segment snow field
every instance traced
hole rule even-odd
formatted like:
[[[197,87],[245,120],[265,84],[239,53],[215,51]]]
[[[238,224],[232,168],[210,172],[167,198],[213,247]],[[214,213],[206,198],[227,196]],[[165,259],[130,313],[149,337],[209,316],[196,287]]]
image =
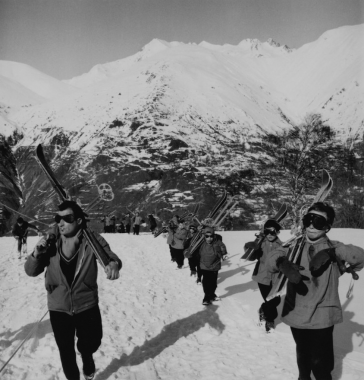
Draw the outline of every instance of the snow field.
[[[257,311],[262,301],[257,285],[250,279],[254,264],[240,260],[244,243],[254,238],[254,231],[222,232],[229,254],[220,272],[217,293],[223,299],[208,307],[202,306],[203,290],[190,275],[187,260],[182,270],[176,269],[176,264],[171,262],[168,246],[163,236],[154,239],[149,233],[138,236],[123,234],[104,234],[112,249],[124,261],[120,279],[113,281],[106,280],[103,269],[99,267],[99,285],[100,307],[103,319],[104,336],[101,347],[94,356],[97,369],[95,380],[117,379],[128,380],[208,380],[234,379],[249,380],[297,380],[295,347],[289,328],[278,320],[276,330],[270,334],[257,325]],[[33,278],[27,276],[23,270],[24,258],[18,261],[14,238],[0,238],[0,316],[0,367],[5,363],[23,339],[31,332],[31,336],[13,358],[1,375],[5,380],[65,380],[63,374],[48,315],[37,326],[36,322],[46,313],[46,294],[43,275]],[[350,275],[343,276],[340,285],[340,292],[344,313],[344,323],[335,327],[335,347],[336,363],[333,379],[358,380],[364,379],[364,312],[360,294],[364,284],[364,275],[359,272],[360,278],[354,288],[353,296],[349,301],[345,297],[350,281]],[[332,230],[329,238],[362,246],[362,230]],[[32,236],[28,241],[28,252],[34,246],[38,238]],[[285,230],[281,235],[284,242],[290,235]],[[80,369],[82,364],[78,356]]]

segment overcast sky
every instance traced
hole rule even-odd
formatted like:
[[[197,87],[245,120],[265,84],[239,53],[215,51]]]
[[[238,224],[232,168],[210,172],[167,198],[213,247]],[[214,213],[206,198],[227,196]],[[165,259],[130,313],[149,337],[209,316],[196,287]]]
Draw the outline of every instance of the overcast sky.
[[[45,73],[60,79],[68,79],[89,71],[95,64],[110,62],[134,54],[154,38],[170,41],[191,42],[199,43],[204,40],[214,44],[237,44],[245,38],[255,38],[264,41],[271,37],[278,42],[296,48],[315,40],[325,31],[342,26],[364,23],[364,0],[0,0],[0,59],[26,63]]]

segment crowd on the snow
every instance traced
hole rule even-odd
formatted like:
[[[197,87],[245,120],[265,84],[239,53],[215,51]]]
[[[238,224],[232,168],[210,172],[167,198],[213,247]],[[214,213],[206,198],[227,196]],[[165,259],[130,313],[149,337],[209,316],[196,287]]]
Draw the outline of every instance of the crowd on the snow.
[[[258,311],[257,324],[263,327],[267,333],[274,331],[279,305],[281,301],[279,294],[271,294],[279,278],[287,278],[287,288],[280,320],[289,325],[295,342],[299,380],[310,380],[313,373],[316,380],[331,380],[334,366],[333,335],[334,326],[343,320],[341,305],[338,293],[339,278],[343,273],[343,262],[355,273],[364,267],[364,250],[359,247],[330,240],[327,235],[335,220],[335,211],[328,203],[316,202],[307,211],[300,222],[302,234],[289,244],[283,244],[278,236],[282,227],[280,223],[273,218],[266,220],[255,240],[245,243],[244,249],[250,252],[249,259],[257,262],[251,277],[258,285],[263,302]],[[102,334],[102,322],[98,303],[96,258],[84,235],[86,224],[85,214],[76,202],[64,201],[57,212],[53,231],[42,237],[26,260],[25,271],[30,276],[36,276],[45,271],[45,283],[52,327],[66,378],[70,380],[80,380],[80,372],[76,362],[75,337],[77,337],[77,348],[82,358],[84,379],[92,380],[96,369],[93,356],[101,344]],[[182,269],[187,258],[191,276],[195,278],[197,284],[202,284],[203,296],[202,303],[205,307],[221,299],[216,293],[219,271],[227,255],[226,245],[222,242],[222,236],[216,233],[213,218],[196,223],[192,220],[188,222],[176,216],[161,226],[169,246],[170,260],[176,264],[178,269]],[[104,238],[95,233],[95,237],[109,257],[109,262],[104,268],[107,278],[111,280],[117,280],[122,265],[121,261],[111,250]],[[20,256],[22,246],[26,245],[27,230],[32,229],[38,231],[37,227],[19,218],[14,226],[13,234],[18,241],[18,251]],[[145,222],[137,211],[125,215],[122,222],[125,233],[138,235],[140,226]],[[151,232],[158,236],[157,222],[153,214],[149,214],[148,219]],[[109,229],[113,224],[112,216],[104,215],[105,232],[113,232]],[[293,262],[289,255],[292,248],[297,243],[297,259]]]
[[[101,222],[103,222],[104,226],[104,233],[125,233],[130,234],[131,232],[135,235],[139,235],[140,229],[141,226],[145,227],[147,226],[145,220],[141,217],[139,210],[134,213],[131,212],[126,214],[118,221],[116,216],[111,214],[105,215],[101,218]],[[157,223],[153,214],[148,214],[148,219],[150,227],[150,230],[152,233],[157,226]]]

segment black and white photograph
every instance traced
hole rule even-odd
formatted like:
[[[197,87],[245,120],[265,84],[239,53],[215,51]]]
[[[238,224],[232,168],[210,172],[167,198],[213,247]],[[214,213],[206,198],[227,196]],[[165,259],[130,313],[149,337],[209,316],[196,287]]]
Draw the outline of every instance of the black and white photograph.
[[[364,1],[355,0],[0,0],[0,380],[364,380],[364,221]]]

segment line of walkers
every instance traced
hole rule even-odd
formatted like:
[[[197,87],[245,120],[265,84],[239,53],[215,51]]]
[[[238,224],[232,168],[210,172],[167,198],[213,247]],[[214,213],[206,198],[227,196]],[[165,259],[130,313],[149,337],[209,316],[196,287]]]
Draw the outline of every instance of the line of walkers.
[[[185,226],[185,222],[175,215],[170,222],[167,229],[168,233],[167,242],[169,246],[171,257],[171,261],[177,263],[177,268],[182,270],[185,257],[188,258],[189,265],[191,272],[191,276],[196,277],[197,284],[202,284],[204,294],[203,305],[209,305],[214,301],[218,301],[219,297],[215,293],[217,286],[218,273],[221,268],[221,261],[225,259],[227,255],[226,247],[222,241],[222,236],[215,233],[215,229],[211,220],[203,221],[199,228],[203,237],[203,241],[199,248],[191,253],[189,249],[193,238],[198,231],[198,227],[194,224],[190,224],[187,231]]]
[[[326,203],[318,202],[312,205],[302,219],[305,234],[299,260],[293,264],[287,257],[289,247],[283,247],[278,237],[281,227],[278,222],[270,220],[264,225],[262,246],[257,247],[251,242],[246,244],[246,248],[254,248],[257,263],[252,277],[257,282],[264,301],[259,310],[259,321],[270,332],[274,327],[274,321],[278,315],[277,308],[280,301],[279,297],[267,300],[279,271],[288,279],[287,289],[282,312],[281,320],[290,326],[296,349],[299,380],[311,380],[311,373],[319,380],[332,380],[331,373],[334,367],[333,334],[334,326],[343,321],[342,309],[338,293],[339,277],[343,274],[342,261],[348,264],[355,273],[364,267],[364,249],[353,245],[330,240],[327,235],[334,221],[335,215],[334,209]],[[77,364],[74,342],[77,336],[77,348],[82,357],[84,378],[90,380],[94,378],[95,366],[93,355],[100,346],[102,337],[102,323],[98,303],[97,278],[97,265],[95,257],[83,234],[86,223],[85,215],[76,202],[64,201],[60,206],[55,218],[56,225],[53,234],[40,239],[25,264],[25,271],[30,276],[37,276],[45,271],[45,280],[51,324],[59,351],[64,372],[68,380],[79,380],[80,374]],[[188,257],[192,275],[202,282],[204,293],[203,305],[208,305],[217,300],[216,291],[218,273],[221,267],[221,261],[227,256],[226,248],[210,223],[206,223],[201,227],[190,225],[188,231],[177,217],[172,220],[168,229],[168,243],[171,248],[171,257],[180,269],[183,265],[184,257]],[[106,277],[110,280],[117,280],[122,263],[101,236],[94,234],[109,255],[111,261],[105,268]],[[202,233],[202,244],[192,255],[187,246],[200,228]]]

